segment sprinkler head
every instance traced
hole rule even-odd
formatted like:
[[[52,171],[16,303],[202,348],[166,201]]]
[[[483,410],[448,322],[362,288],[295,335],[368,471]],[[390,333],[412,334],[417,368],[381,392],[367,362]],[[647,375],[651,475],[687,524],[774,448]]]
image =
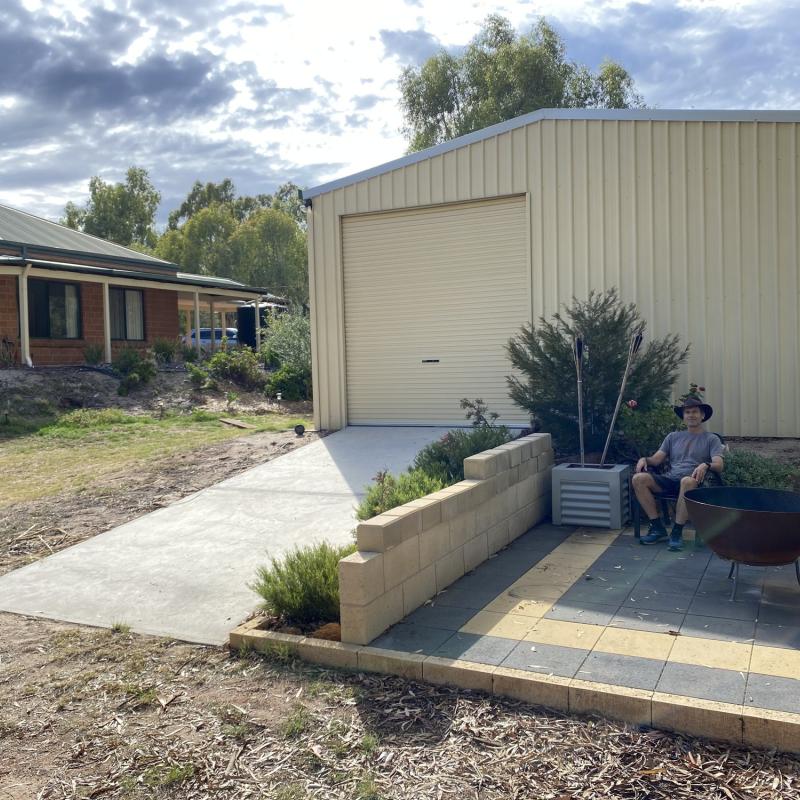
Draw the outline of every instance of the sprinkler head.
[[[298,437],[302,437],[303,436],[305,432],[305,427],[301,424],[299,424],[294,427],[294,431]]]

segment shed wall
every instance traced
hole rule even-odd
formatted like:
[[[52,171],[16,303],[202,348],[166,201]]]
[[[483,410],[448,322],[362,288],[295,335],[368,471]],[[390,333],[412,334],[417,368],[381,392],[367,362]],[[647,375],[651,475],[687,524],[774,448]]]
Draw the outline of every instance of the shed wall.
[[[531,258],[531,302],[534,318],[551,315],[574,296],[584,299],[590,290],[618,286],[623,300],[636,302],[647,322],[651,337],[676,332],[693,345],[690,360],[677,385],[679,392],[691,379],[706,386],[708,400],[716,407],[715,428],[729,435],[795,436],[800,432],[800,241],[798,205],[800,126],[792,122],[727,122],[624,120],[542,120],[315,197],[309,218],[316,426],[333,430],[347,424],[342,283],[341,217],[348,214],[432,205],[522,193],[529,193]]]

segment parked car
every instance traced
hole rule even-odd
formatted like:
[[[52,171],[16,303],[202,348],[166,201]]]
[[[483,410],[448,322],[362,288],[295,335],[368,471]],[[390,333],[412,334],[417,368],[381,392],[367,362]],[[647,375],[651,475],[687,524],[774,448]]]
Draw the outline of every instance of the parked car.
[[[215,348],[221,348],[223,336],[227,339],[227,346],[234,346],[238,345],[238,332],[236,328],[214,328]],[[210,350],[211,346],[211,328],[200,328],[200,347],[204,350]],[[183,342],[187,345],[194,347],[196,344],[196,331],[193,329],[190,334],[183,336]]]

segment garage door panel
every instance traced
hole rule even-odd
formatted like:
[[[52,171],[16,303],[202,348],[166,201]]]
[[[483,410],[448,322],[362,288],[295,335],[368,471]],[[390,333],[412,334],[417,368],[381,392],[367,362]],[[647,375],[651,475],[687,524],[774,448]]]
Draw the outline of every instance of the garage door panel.
[[[525,203],[524,198],[343,218],[343,256],[348,417],[351,424],[464,424],[464,413],[459,404],[461,397],[480,397],[508,423],[525,423],[528,417],[508,399],[506,377],[512,370],[505,351],[506,342],[530,317],[530,279],[528,266]],[[422,363],[435,358],[439,363]]]

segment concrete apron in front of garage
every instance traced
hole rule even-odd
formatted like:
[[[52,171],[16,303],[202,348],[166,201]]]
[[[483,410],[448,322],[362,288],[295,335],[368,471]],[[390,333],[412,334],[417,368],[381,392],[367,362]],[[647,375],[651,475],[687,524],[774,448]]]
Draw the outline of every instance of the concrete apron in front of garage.
[[[230,629],[257,607],[260,598],[247,586],[254,578],[257,567],[295,547],[324,539],[339,544],[351,543],[355,519],[354,510],[366,486],[380,469],[403,470],[424,445],[445,433],[443,428],[358,427],[342,430],[63,551],[0,577],[0,610],[102,627],[124,622],[137,632],[211,644],[226,643]]]
[[[366,647],[324,644],[306,638],[298,651],[301,657],[333,664],[387,672],[501,694],[564,711],[601,714],[627,722],[750,745],[800,752],[800,593],[793,567],[765,569],[742,567],[736,602],[729,602],[728,563],[688,542],[684,552],[669,553],[664,545],[642,546],[629,533],[543,526],[533,529]]]

